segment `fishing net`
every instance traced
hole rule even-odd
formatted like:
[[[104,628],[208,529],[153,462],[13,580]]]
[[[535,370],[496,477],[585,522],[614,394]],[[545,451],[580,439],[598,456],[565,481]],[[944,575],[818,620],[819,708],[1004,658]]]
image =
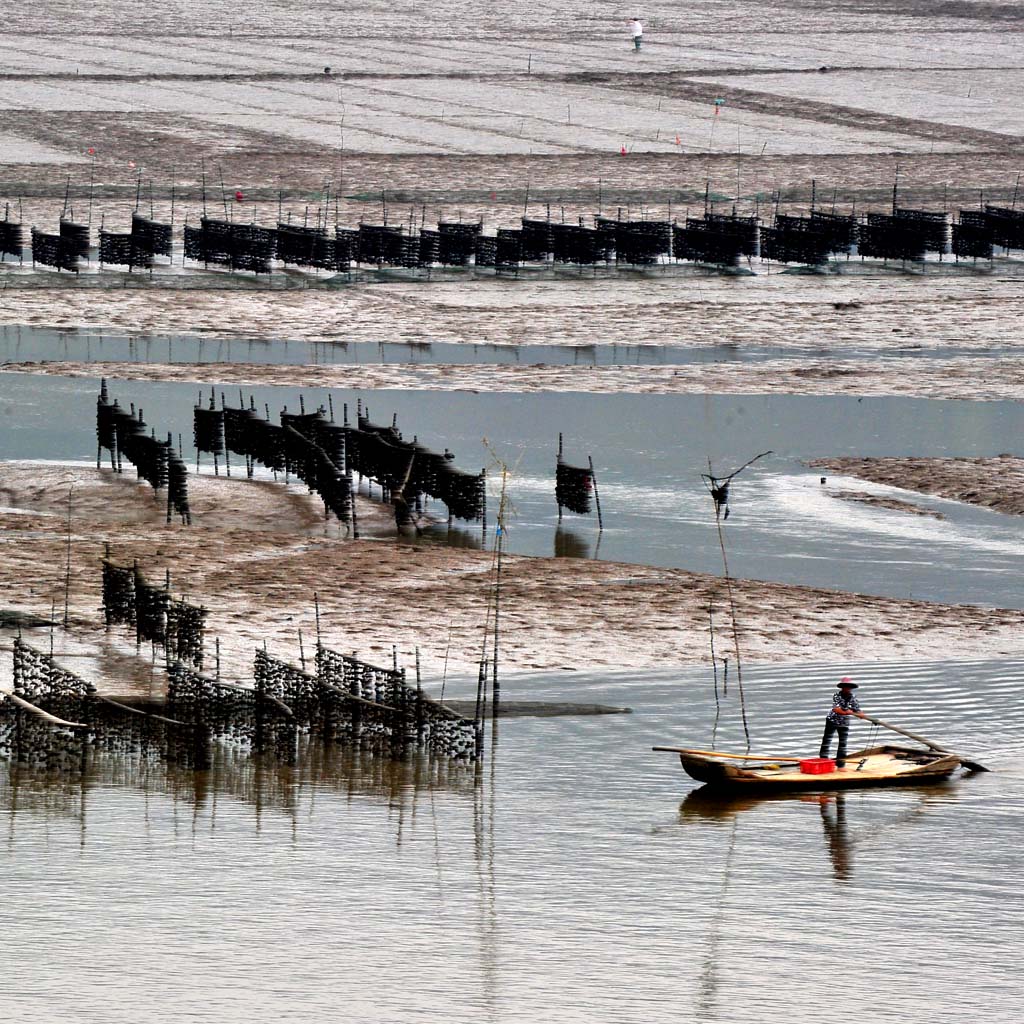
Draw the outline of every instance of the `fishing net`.
[[[106,557],[102,561],[102,586],[104,618],[108,627],[117,624],[135,626],[137,642],[146,640],[163,646],[171,660],[182,660],[201,668],[203,656],[203,642],[207,612],[202,608],[174,598],[169,589],[169,582],[162,587],[148,583],[136,564],[131,567],[120,566]]]
[[[988,221],[992,228],[994,241],[998,245],[1008,250],[1024,250],[1024,211],[1018,211],[1014,209],[986,205],[984,211]]]
[[[958,258],[967,258],[991,260],[994,254],[994,228],[984,213],[980,214],[977,220],[972,219],[973,211],[961,211],[960,222],[952,226],[952,253]]]
[[[350,482],[345,469],[345,433],[343,428],[329,422],[321,411],[308,414],[281,413],[281,425],[274,424],[260,416],[253,408],[225,406],[220,410],[204,410],[197,406],[194,410],[194,432],[203,431],[204,442],[212,446],[201,450],[211,451],[217,440],[217,414],[223,424],[223,451],[246,457],[247,475],[251,477],[257,463],[273,471],[293,474],[322,499],[326,509],[340,520],[351,522],[353,508]]]
[[[148,641],[155,644],[163,645],[166,639],[167,621],[167,610],[172,597],[165,588],[149,584],[136,566],[134,570],[135,620],[137,642]]]
[[[135,626],[135,590],[134,586],[135,572],[132,567],[119,566],[104,558],[102,562],[102,597],[104,616],[106,625],[123,624]]]
[[[818,225],[821,233],[826,240],[829,253],[850,253],[857,242],[857,221],[855,216],[838,214],[820,211],[811,211],[811,220]]]
[[[33,227],[31,231],[31,247],[33,264],[40,264],[53,267],[59,270],[66,270],[77,273],[79,269],[79,258],[77,253],[67,237],[59,234],[50,234],[39,231]]]
[[[551,231],[552,254],[555,262],[580,265],[591,265],[597,262],[599,232],[595,229],[569,224],[552,224]]]
[[[675,258],[721,266],[735,266],[739,264],[743,247],[742,242],[735,233],[724,229],[721,225],[705,220],[687,219],[685,227],[673,224],[673,253]]]
[[[359,254],[359,230],[335,227],[335,270],[346,271],[351,268],[351,264],[357,261]]]
[[[441,241],[439,232],[427,229],[423,229],[417,237],[419,248],[419,263],[420,267],[426,267],[440,262]]]
[[[21,257],[23,252],[24,242],[24,232],[22,224],[5,220],[0,222],[0,259],[6,254]]]
[[[438,260],[442,265],[455,266],[463,266],[468,265],[475,252],[476,238],[480,235],[482,226],[480,223],[460,223],[438,222],[439,254]]]
[[[894,213],[895,220],[911,222],[924,244],[926,251],[945,253],[949,251],[950,239],[950,219],[947,213],[903,208],[895,208]]]
[[[159,222],[142,217],[137,213],[132,213],[131,236],[139,252],[145,253],[150,256],[161,255],[170,257],[172,253],[173,229],[172,224]]]
[[[404,671],[379,667],[318,645],[316,657],[316,676],[323,708],[322,721],[325,734],[351,742],[372,743],[398,751],[410,745],[420,746],[442,755],[460,759],[474,760],[477,749],[477,726],[406,684]]]
[[[497,229],[495,243],[495,265],[498,270],[516,270],[523,259],[522,250],[522,231],[514,229]]]
[[[187,479],[187,468],[174,448],[169,434],[166,442],[158,441],[147,429],[140,409],[137,415],[133,412],[127,412],[109,398],[106,381],[102,379],[100,395],[97,400],[96,430],[98,450],[110,450],[112,466],[120,473],[122,456],[136,467],[138,477],[147,481],[156,490],[168,486],[167,521],[171,520],[172,512],[178,514],[186,525],[191,523]]]
[[[922,230],[921,221],[882,214],[868,213],[866,223],[860,224],[858,232],[858,251],[861,256],[906,261],[923,261],[928,247],[928,230]]]
[[[382,266],[402,266],[403,248],[402,240],[403,235],[401,226],[360,224],[358,238],[359,242],[358,259],[360,263]]]
[[[130,271],[136,267],[147,269],[152,266],[152,257],[149,252],[137,245],[135,235],[111,233],[101,229],[99,233],[98,260],[101,265],[128,266]]]
[[[599,217],[594,220],[600,237],[595,243],[595,249],[600,248],[603,258],[609,258],[613,252],[616,261],[633,265],[649,265],[657,262],[659,257],[670,255],[672,244],[672,225],[667,222],[653,221],[622,221]]]
[[[401,255],[397,265],[409,269],[414,269],[420,267],[420,242],[418,237],[413,235],[403,235],[400,241],[401,247]]]
[[[819,265],[825,263],[831,250],[830,241],[821,228],[820,222],[812,218],[803,218],[777,214],[772,228],[760,228],[760,251],[763,258],[780,262]]]
[[[193,412],[193,435],[194,445],[197,451],[218,455],[223,455],[225,450],[225,428],[223,411],[213,408],[212,403],[210,408],[204,408],[199,405],[195,406]]]
[[[724,214],[706,213],[704,218],[705,222],[723,233],[735,237],[738,247],[739,256],[751,258],[758,254],[759,231],[759,219],[755,217],[745,217],[734,214]]]
[[[332,270],[339,266],[336,241],[328,237],[326,229],[296,226],[279,223],[277,227],[277,258],[287,265],[301,266]],[[348,256],[345,261],[346,269],[349,261]]]
[[[271,273],[270,261],[277,253],[277,232],[272,229],[261,228],[250,224],[243,224],[203,217],[198,228],[186,225],[184,231],[184,257],[202,263],[228,266],[232,270],[248,270],[257,273]]]
[[[191,525],[191,515],[188,491],[188,471],[186,465],[174,449],[170,438],[167,440],[167,477],[168,497],[167,522],[171,522],[172,512],[178,515],[184,525]]]
[[[591,468],[571,465],[559,459],[556,465],[556,501],[559,507],[581,515],[590,514],[592,507],[592,497],[594,489],[594,475]]]
[[[360,414],[356,428],[347,428],[346,438],[347,468],[377,482],[385,492],[385,498],[394,502],[399,526],[408,522],[414,505],[423,495],[439,500],[447,506],[449,517],[472,521],[483,520],[486,510],[486,474],[471,474],[455,469],[451,464],[455,457],[450,452],[436,453],[415,442],[404,441],[396,427],[373,424],[366,415]]]
[[[551,225],[549,221],[542,221],[523,218],[521,222],[520,243],[520,260],[524,262],[545,262],[552,250]]]
[[[180,600],[168,599],[165,610],[165,648],[168,658],[174,661],[181,661],[191,665],[200,670],[203,666],[203,643],[207,613],[205,609],[192,605]]]
[[[497,256],[497,241],[495,237],[491,236],[479,235],[475,241],[475,247],[474,258],[476,266],[492,268],[496,266]]]
[[[89,255],[90,243],[90,229],[87,225],[83,225],[61,219],[59,227],[60,235],[69,252],[78,259],[87,260]]]

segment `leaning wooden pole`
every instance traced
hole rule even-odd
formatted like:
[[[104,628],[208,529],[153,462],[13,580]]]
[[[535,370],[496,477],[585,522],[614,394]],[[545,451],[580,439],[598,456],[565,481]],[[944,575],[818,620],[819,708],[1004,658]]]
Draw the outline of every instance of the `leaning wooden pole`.
[[[67,524],[66,539],[66,557],[63,625],[66,630],[69,625],[69,601],[71,574],[72,536],[72,506],[73,484],[68,489]]]
[[[592,457],[588,455],[588,459],[594,492],[595,504],[599,527],[599,531],[603,531],[603,521],[600,501],[597,480]]]
[[[505,531],[505,520],[507,497],[507,467],[502,465],[502,483],[497,516],[495,548],[494,622],[492,670],[492,697],[494,705],[494,715],[498,715],[498,707],[500,696],[500,686],[498,670],[499,659],[500,607],[502,561]]]
[[[878,726],[907,737],[939,753],[952,754],[960,758],[962,764],[972,771],[987,772],[992,770],[977,762],[965,759],[958,754],[921,736],[868,715],[864,715],[864,719]]]
[[[738,626],[732,581],[727,559],[721,515],[717,507],[715,517],[720,548],[723,560],[724,576],[729,603],[734,651],[736,658],[736,670],[737,684],[740,700],[741,718],[748,751],[750,747],[751,742],[745,704],[745,697],[742,680]]]

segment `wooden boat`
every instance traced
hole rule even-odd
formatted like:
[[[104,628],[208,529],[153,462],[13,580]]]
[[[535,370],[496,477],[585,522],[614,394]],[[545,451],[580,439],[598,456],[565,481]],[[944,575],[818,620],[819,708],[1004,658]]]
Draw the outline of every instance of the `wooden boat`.
[[[884,745],[847,753],[846,767],[822,773],[806,771],[800,765],[817,759],[727,753],[716,751],[689,750],[675,747],[655,747],[654,750],[678,753],[684,771],[691,777],[716,788],[759,793],[799,790],[825,790],[888,785],[903,785],[946,780],[960,767],[970,767],[959,755],[945,751]]]

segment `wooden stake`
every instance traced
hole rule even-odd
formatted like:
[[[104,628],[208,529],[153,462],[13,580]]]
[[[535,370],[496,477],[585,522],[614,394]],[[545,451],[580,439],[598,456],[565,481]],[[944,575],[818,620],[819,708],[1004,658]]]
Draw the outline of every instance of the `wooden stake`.
[[[588,460],[591,472],[591,476],[594,489],[595,503],[599,526],[599,531],[603,531],[603,520],[596,477],[592,457],[588,456]]]
[[[69,600],[71,569],[72,512],[72,504],[73,484],[68,489],[67,534],[66,561],[63,626],[67,630],[69,623]]]

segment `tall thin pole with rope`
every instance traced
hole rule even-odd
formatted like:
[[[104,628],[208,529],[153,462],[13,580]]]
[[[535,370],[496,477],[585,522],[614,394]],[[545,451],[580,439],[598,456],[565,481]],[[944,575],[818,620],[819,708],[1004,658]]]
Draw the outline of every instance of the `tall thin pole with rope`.
[[[482,664],[489,660],[494,709],[493,714],[497,716],[500,697],[499,663],[501,578],[505,537],[508,520],[513,511],[508,495],[509,467],[495,452],[485,438],[484,443],[494,461],[501,470],[502,477],[492,562],[494,584],[489,596],[485,616],[481,660]],[[488,658],[488,631],[492,629],[490,660]]]
[[[748,751],[751,745],[751,741],[745,703],[745,696],[742,679],[738,626],[732,577],[730,572],[724,538],[723,521],[729,517],[729,488],[732,480],[750,465],[771,452],[767,451],[759,454],[742,465],[727,476],[719,478],[713,474],[710,459],[708,461],[708,474],[702,474],[702,478],[713,500],[717,533],[723,564],[723,574],[730,611],[733,646],[736,659],[736,674],[743,729]]]

